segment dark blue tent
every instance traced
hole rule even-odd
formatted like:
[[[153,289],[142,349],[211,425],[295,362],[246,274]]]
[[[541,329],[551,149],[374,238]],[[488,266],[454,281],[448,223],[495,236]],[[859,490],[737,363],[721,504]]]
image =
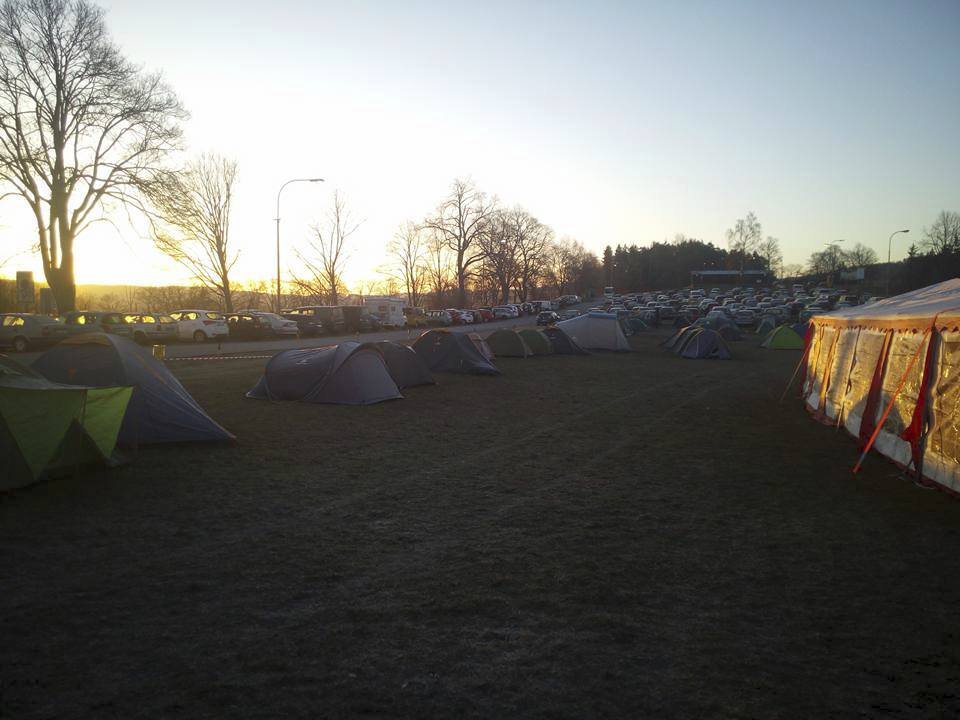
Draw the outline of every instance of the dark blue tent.
[[[377,342],[365,343],[362,347],[372,348],[381,353],[385,362],[390,375],[399,389],[422,385],[435,384],[429,369],[419,355],[410,346],[388,341]]]
[[[297,400],[302,402],[365,405],[403,397],[389,372],[382,353],[373,346],[362,346],[357,342],[348,341],[335,346],[289,350],[277,354],[269,361],[259,382],[246,395],[251,398],[277,400]]]
[[[499,374],[499,370],[481,353],[466,334],[442,330],[431,330],[424,333],[414,342],[412,347],[424,361],[430,370],[441,372],[445,371],[478,374]]]
[[[47,351],[33,363],[33,369],[51,381],[71,385],[82,385],[92,387],[133,386],[134,390],[118,438],[118,444],[127,445],[179,442],[232,440],[234,436],[209,417],[189,393],[159,360],[155,359],[149,351],[128,339],[109,334],[92,333],[67,338]]]

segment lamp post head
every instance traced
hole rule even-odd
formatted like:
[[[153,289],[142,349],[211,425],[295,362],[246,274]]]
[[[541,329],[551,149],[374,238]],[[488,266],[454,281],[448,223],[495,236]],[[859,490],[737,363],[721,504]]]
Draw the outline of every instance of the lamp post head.
[[[324,178],[308,178],[308,182],[314,182],[312,183],[319,182],[324,182]]]

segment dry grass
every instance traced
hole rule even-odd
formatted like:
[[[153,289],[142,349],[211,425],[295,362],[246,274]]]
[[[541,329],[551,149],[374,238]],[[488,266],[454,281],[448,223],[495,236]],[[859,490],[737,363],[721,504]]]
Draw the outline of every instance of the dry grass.
[[[242,398],[262,370],[262,361],[177,363],[173,368],[202,404],[240,437],[235,446],[151,448],[122,469],[39,485],[0,499],[0,718],[263,717],[954,717],[960,714],[960,560],[960,502],[896,478],[891,466],[875,458],[853,479],[854,442],[810,420],[795,400],[776,404],[799,353],[758,351],[753,340],[734,344],[734,362],[684,361],[655,348],[658,337],[644,336],[635,354],[501,360],[502,378],[439,376],[439,386],[410,389],[405,400],[365,408],[266,403]]]

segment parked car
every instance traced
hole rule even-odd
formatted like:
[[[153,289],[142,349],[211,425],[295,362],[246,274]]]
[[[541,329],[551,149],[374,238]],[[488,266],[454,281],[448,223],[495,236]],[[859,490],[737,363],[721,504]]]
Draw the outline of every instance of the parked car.
[[[350,333],[359,333],[379,330],[382,326],[381,320],[376,316],[371,314],[365,306],[353,305],[343,305],[337,307],[343,317],[344,327],[344,331]]]
[[[560,319],[559,315],[553,311],[540,312],[537,318],[537,326],[548,325],[558,322]]]
[[[450,308],[446,310],[450,315],[454,325],[472,324],[474,322],[473,315],[462,310]]]
[[[315,323],[319,323],[327,334],[339,334],[345,332],[345,320],[343,311],[341,307],[333,306],[301,306],[288,311],[288,315],[295,313],[303,317],[309,317],[313,319]]]
[[[286,320],[296,322],[300,337],[315,337],[324,333],[324,327],[322,321],[311,312],[296,310],[282,310],[280,316]]]
[[[203,342],[209,340],[222,339],[229,336],[229,329],[223,315],[218,311],[194,309],[173,311],[170,315],[178,324],[178,331],[180,340],[191,340],[195,342]]]
[[[736,325],[741,326],[751,326],[755,324],[756,320],[756,315],[753,310],[747,309],[742,309],[737,311],[736,311],[733,318]]]
[[[284,318],[275,313],[262,311],[257,311],[249,310],[248,313],[259,317],[263,321],[267,322],[273,336],[280,337],[296,337],[300,334],[298,325],[295,321]]]
[[[487,308],[481,308],[476,312],[479,312],[481,317],[481,322],[492,322],[495,318],[493,312]]]
[[[179,333],[177,322],[170,315],[156,314],[129,314],[124,316],[125,322],[130,325],[133,340],[142,344],[171,342],[178,339]]]
[[[269,320],[261,316],[250,313],[233,313],[225,317],[230,339],[235,340],[258,340],[272,338],[274,334]]]
[[[429,326],[436,327],[445,327],[450,326],[453,322],[452,318],[448,312],[444,310],[427,311],[427,321]]]
[[[65,326],[70,334],[89,332],[101,332],[128,337],[132,337],[132,327],[126,323],[123,316],[117,312],[91,311],[71,311],[64,314],[62,319]]]
[[[496,319],[510,319],[517,318],[519,315],[515,308],[511,306],[503,305],[505,306],[497,306],[492,309]]]
[[[50,317],[43,315],[24,313],[11,313],[0,315],[0,347],[10,347],[15,352],[25,352],[29,350],[45,348],[57,343],[67,335],[68,331],[63,324]]]

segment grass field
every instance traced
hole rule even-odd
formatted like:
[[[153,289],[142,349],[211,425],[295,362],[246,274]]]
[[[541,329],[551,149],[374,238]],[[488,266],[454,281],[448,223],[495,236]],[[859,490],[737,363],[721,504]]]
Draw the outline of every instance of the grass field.
[[[958,717],[960,707],[960,503],[940,492],[920,490],[876,457],[854,478],[855,444],[847,435],[811,421],[795,397],[776,403],[800,353],[760,351],[754,338],[734,344],[735,361],[684,361],[655,347],[664,334],[636,338],[636,354],[498,360],[502,377],[438,376],[439,385],[408,390],[405,400],[364,407],[275,404],[242,398],[262,371],[263,361],[170,363],[207,411],[239,436],[233,446],[142,449],[131,466],[48,483],[0,497],[0,718],[532,717],[710,717],[733,718]]]

